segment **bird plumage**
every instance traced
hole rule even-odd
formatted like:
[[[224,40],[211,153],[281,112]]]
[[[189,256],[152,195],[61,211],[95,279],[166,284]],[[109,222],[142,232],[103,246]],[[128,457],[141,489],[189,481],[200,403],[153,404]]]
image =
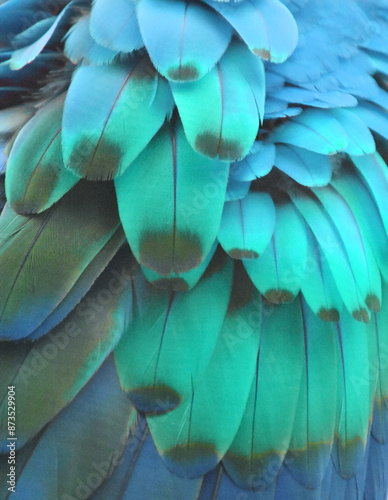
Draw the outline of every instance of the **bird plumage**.
[[[388,492],[388,234],[388,8],[383,0],[282,0],[200,1],[178,0],[75,0],[53,3],[33,0],[7,0],[0,7],[0,176],[7,202],[0,218],[0,378],[1,478],[9,472],[8,390],[16,388],[16,486],[2,479],[0,498],[41,499],[177,499],[210,500],[356,499],[386,500]]]

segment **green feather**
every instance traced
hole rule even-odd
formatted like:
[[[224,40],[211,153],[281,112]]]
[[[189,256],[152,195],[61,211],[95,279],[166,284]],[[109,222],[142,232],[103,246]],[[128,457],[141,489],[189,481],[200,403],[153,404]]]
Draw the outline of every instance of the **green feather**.
[[[5,209],[0,220],[0,226],[3,240],[0,250],[0,278],[3,285],[0,290],[0,316],[1,320],[0,337],[16,339],[28,336],[38,327],[66,296],[85,269],[110,239],[119,227],[119,220],[112,185],[107,183],[89,183],[85,181],[79,183],[55,205],[43,213],[32,217],[17,216],[9,207]]]
[[[43,107],[20,131],[13,145],[10,155],[7,168],[6,185],[7,199],[13,210],[21,214],[38,213],[48,208],[59,199],[78,182],[79,177],[64,168],[62,156],[61,143],[62,114],[63,110],[64,94]]]
[[[68,315],[66,319],[49,333],[35,342],[19,344],[7,342],[2,344],[0,352],[0,360],[2,368],[0,378],[0,415],[6,415],[8,386],[13,385],[17,388],[17,443],[19,448],[34,436],[72,400],[94,374],[118,342],[130,319],[131,309],[127,307],[131,300],[131,280],[119,280],[118,274],[123,275],[124,268],[127,279],[133,264],[129,252],[122,252],[111,263],[77,307]],[[1,426],[3,435],[7,434],[7,419],[1,419]]]

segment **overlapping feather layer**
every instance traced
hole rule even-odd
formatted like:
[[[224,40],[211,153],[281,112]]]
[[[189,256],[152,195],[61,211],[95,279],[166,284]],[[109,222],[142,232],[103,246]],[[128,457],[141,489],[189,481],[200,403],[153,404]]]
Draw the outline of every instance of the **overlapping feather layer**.
[[[257,0],[236,2],[169,0],[75,0],[61,3],[55,11],[47,1],[10,0],[0,7],[0,76],[0,168],[6,171],[7,204],[0,219],[0,355],[3,368],[0,425],[6,436],[6,392],[9,384],[17,388],[17,498],[67,498],[266,499],[385,498],[387,493],[388,305],[388,152],[387,143],[388,9],[379,2],[341,2]],[[0,471],[7,468],[6,441],[1,442]],[[29,28],[19,23],[18,8],[24,7]]]

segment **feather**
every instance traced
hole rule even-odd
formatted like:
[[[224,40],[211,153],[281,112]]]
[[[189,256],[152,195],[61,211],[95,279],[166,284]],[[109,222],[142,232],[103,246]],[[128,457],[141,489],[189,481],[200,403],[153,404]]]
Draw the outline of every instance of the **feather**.
[[[65,7],[62,11],[57,17],[55,21],[49,29],[37,40],[32,44],[26,47],[21,48],[13,52],[12,56],[10,60],[10,66],[12,70],[19,70],[36,59],[36,58],[42,51],[47,44],[57,28],[59,24],[68,11],[68,7]]]
[[[63,143],[63,154],[65,166],[78,175],[94,180],[106,180],[121,174],[144,148],[156,133],[172,110],[173,102],[166,82],[157,76],[145,57],[123,64],[104,66],[83,66],[77,70],[70,86],[64,107],[62,137]]]
[[[170,291],[158,290],[144,282],[144,277],[139,275],[134,282],[135,293],[139,302],[135,319],[129,327],[121,342],[115,351],[115,359],[122,386],[132,401],[140,411],[155,414],[171,410],[191,397],[191,385],[205,369],[212,355],[229,301],[232,277],[232,262],[220,262],[220,258],[215,257],[206,274],[192,291],[177,293]]]
[[[1,359],[3,370],[1,380],[1,400],[0,412],[6,411],[8,386],[13,385],[18,388],[18,447],[21,447],[53,419],[79,392],[98,369],[118,342],[131,317],[132,310],[126,306],[131,302],[131,283],[129,279],[119,283],[114,273],[124,268],[127,273],[131,263],[127,250],[114,259],[84,298],[65,320],[48,334],[36,342],[23,344],[22,349],[8,342],[1,349]],[[2,422],[2,432],[7,433],[5,418]]]
[[[223,460],[223,464],[228,474],[237,485],[247,490],[257,490],[263,494],[269,489],[269,498],[273,498],[274,493],[271,489],[287,452],[291,439],[300,386],[302,378],[304,361],[303,326],[299,300],[295,300],[292,304],[277,306],[270,305],[263,309],[260,340],[254,377],[249,397],[239,429],[233,442]]]
[[[211,361],[200,379],[192,379],[192,396],[177,408],[166,414],[147,418],[153,438],[168,468],[181,477],[196,477],[210,471],[221,459],[231,444],[238,429],[248,397],[250,387],[249,380],[253,379],[260,333],[261,311],[261,301],[258,293],[246,292],[245,303],[241,304],[241,296],[234,298],[233,290],[231,304],[220,334]],[[225,408],[233,401],[233,411],[225,412]],[[178,436],[174,429],[179,429]],[[242,366],[240,360],[245,359]],[[223,423],[219,426],[221,418]],[[227,377],[228,383],[224,384]]]
[[[255,285],[268,301],[277,304],[293,301],[299,291],[305,272],[307,248],[306,226],[292,204],[276,205],[276,225],[270,242],[263,254],[255,261],[244,260],[244,265],[251,279]]]
[[[295,479],[307,489],[314,489],[320,486],[331,458],[331,451],[334,437],[337,415],[336,393],[337,389],[337,356],[336,333],[334,325],[330,323],[324,323],[311,312],[305,302],[301,300],[304,330],[305,366],[303,372],[298,404],[295,415],[294,426],[289,451],[285,459],[285,464]]]
[[[0,337],[4,339],[18,339],[28,336],[38,327],[66,296],[85,269],[109,240],[118,228],[119,221],[111,184],[90,185],[81,181],[58,203],[46,212],[30,218],[16,215],[8,206],[1,216],[2,245],[0,253],[1,275],[2,286],[0,292],[0,312],[1,322]]]
[[[384,225],[386,233],[388,234],[388,198],[386,195],[388,187],[388,178],[387,165],[381,156],[377,152],[376,154],[361,157],[355,156],[351,158],[354,164],[362,176],[374,199],[379,209]]]
[[[257,259],[266,249],[271,239],[275,226],[276,216],[275,207],[271,197],[266,193],[251,193],[242,200],[228,202],[224,205],[224,209],[218,234],[218,239],[222,247],[232,258],[239,259]]]
[[[373,400],[376,383],[375,351],[376,345],[374,326],[373,321],[368,325],[355,321],[350,315],[344,312],[338,325],[338,363],[339,367],[338,374],[338,404],[336,434],[332,456],[335,467],[341,477],[349,480],[359,468],[363,461],[370,421],[373,409]]]
[[[78,182],[79,177],[64,168],[62,156],[61,141],[62,117],[64,96],[62,95],[44,106],[23,128],[18,135],[13,145],[8,163],[6,182],[7,199],[13,210],[20,214],[38,213],[47,209],[56,202]]]
[[[208,266],[216,251],[218,242],[215,241],[209,253],[199,266],[186,272],[177,273],[171,272],[168,276],[164,276],[144,266],[141,266],[142,271],[146,279],[157,288],[171,290],[176,292],[189,290],[196,286],[198,282],[204,273]]]
[[[112,63],[118,55],[118,51],[112,50],[96,43],[89,33],[90,21],[90,16],[86,15],[79,19],[68,32],[66,36],[65,47],[65,53],[69,60],[74,64],[81,62],[88,64],[102,65]]]
[[[315,153],[295,146],[287,145],[276,145],[276,154],[274,164],[277,168],[283,171],[297,182],[302,185],[310,187],[318,187],[327,185],[330,182],[332,173],[331,164],[327,156]]]
[[[277,127],[270,137],[271,142],[276,142],[289,144],[307,149],[316,153],[331,155],[346,149],[348,145],[348,137],[344,129],[334,117],[326,111],[313,109],[306,110],[298,116],[290,118],[283,126]]]
[[[341,237],[350,262],[358,289],[362,297],[370,310],[379,312],[381,303],[381,280],[379,270],[368,240],[363,240],[359,226],[355,217],[349,206],[346,202],[335,190],[330,187],[322,189],[312,189],[324,207],[336,226]]]
[[[92,7],[90,21],[90,34],[96,42],[106,48],[114,51],[131,52],[142,48],[144,44],[141,36],[136,14],[136,8],[134,3],[123,0],[95,0]]]
[[[127,170],[124,175],[115,180],[120,215],[125,232],[133,253],[141,264],[166,277],[172,272],[178,274],[194,269],[201,264],[213,246],[220,222],[225,195],[228,167],[226,163],[205,158],[192,150],[186,139],[181,125],[166,124],[141,155]],[[183,289],[188,286],[182,281]]]
[[[275,63],[282,63],[292,54],[297,44],[298,32],[297,26],[295,21],[289,10],[277,0],[254,0],[247,2],[242,1],[232,5],[227,2],[214,2],[210,0],[204,0],[210,5],[218,11],[234,28],[254,54],[271,61]]]
[[[301,285],[301,291],[308,305],[319,318],[324,321],[338,321],[342,310],[343,303],[331,271],[322,249],[311,231],[307,229],[306,233],[307,237],[307,251],[305,275]]]
[[[230,169],[230,177],[235,180],[246,182],[256,180],[254,179],[263,177],[270,172],[274,164],[276,149],[274,145],[265,143],[260,141],[256,141],[245,158],[240,161],[232,163]]]
[[[212,10],[202,3],[192,3],[185,0],[142,0],[138,6],[138,18],[142,36],[151,59],[154,65],[161,74],[170,80],[179,82],[199,80],[213,68],[227,49],[232,33],[231,27],[226,23]],[[200,30],[201,36],[197,36]]]
[[[388,247],[388,240],[378,208],[371,194],[358,176],[354,175],[349,172],[344,172],[336,176],[332,183],[334,187],[346,201],[354,214],[362,234],[363,240],[369,242],[380,270],[385,280],[388,280],[388,263],[386,257],[386,250]]]
[[[106,480],[94,495],[92,500],[102,500],[120,498],[140,498],[144,500],[153,500],[157,498],[164,498],[170,500],[196,500],[198,492],[201,487],[201,479],[183,479],[168,471],[159,455],[151,436],[148,427],[144,418],[139,418],[135,425],[131,428],[129,440],[124,453],[111,477]]]
[[[265,95],[264,70],[262,62],[248,51],[241,43],[233,42],[224,56],[214,69],[199,81],[181,84],[172,82],[170,84],[189,143],[197,151],[209,157],[214,158],[218,157],[225,161],[241,159],[248,153],[255,139],[259,126],[259,118],[263,118],[264,99]]]
[[[14,495],[20,499],[24,497],[23,492],[27,491],[35,498],[69,498],[90,495],[111,474],[114,464],[118,462],[124,449],[133,412],[131,405],[120,388],[111,356],[85,388],[41,433],[30,456],[24,458],[25,464],[18,477],[18,486]],[[50,481],[42,480],[46,474]]]
[[[330,112],[346,131],[348,136],[349,142],[346,151],[348,154],[361,156],[365,155],[372,154],[376,151],[375,143],[372,135],[369,129],[362,119],[361,119],[350,110],[340,109],[332,109]]]
[[[327,261],[345,306],[357,321],[369,322],[369,316],[366,305],[359,293],[352,268],[341,238],[334,224],[320,203],[313,198],[297,194],[291,194],[292,201],[303,216],[318,242]]]

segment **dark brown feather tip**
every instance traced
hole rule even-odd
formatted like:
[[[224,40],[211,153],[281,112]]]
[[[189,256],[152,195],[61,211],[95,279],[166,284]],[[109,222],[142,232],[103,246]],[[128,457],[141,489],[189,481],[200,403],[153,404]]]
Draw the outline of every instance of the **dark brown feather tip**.
[[[163,289],[176,292],[183,292],[188,290],[189,288],[188,284],[182,279],[180,278],[164,278],[153,281],[152,283],[155,287],[159,289]]]
[[[376,312],[380,312],[381,308],[381,304],[380,301],[377,296],[373,294],[369,294],[366,298],[366,304],[370,310]]]
[[[340,315],[338,310],[334,308],[329,309],[323,308],[321,308],[318,313],[317,316],[322,320],[326,322],[338,322],[340,318]]]
[[[193,81],[198,79],[200,75],[197,69],[194,65],[190,64],[186,64],[184,65],[180,65],[176,67],[169,69],[167,73],[167,77],[171,80],[176,81]]]
[[[140,244],[140,251],[139,260],[141,264],[163,276],[167,277],[172,273],[178,274],[195,268],[201,263],[203,259],[201,247],[199,239],[194,235],[180,233],[176,233],[174,242],[173,233],[148,233],[143,239]]]
[[[294,300],[295,296],[291,293],[285,290],[277,289],[273,289],[268,291],[264,294],[266,299],[270,302],[274,304],[277,304],[290,303]]]
[[[244,151],[242,146],[235,140],[220,138],[219,136],[211,132],[207,131],[197,136],[195,143],[195,149],[206,156],[213,158],[218,156],[222,160],[237,160],[243,157]]]
[[[95,143],[84,140],[79,141],[71,154],[66,167],[73,171],[75,174],[90,180],[109,180],[119,175],[119,170],[123,155],[123,151],[118,144],[114,144],[102,138],[99,143],[97,153]]]
[[[229,256],[234,259],[239,260],[247,259],[248,260],[254,260],[258,258],[259,254],[256,252],[252,250],[244,250],[236,248],[234,248],[228,252]]]
[[[352,314],[353,318],[360,322],[369,323],[369,316],[368,311],[364,308],[360,308],[359,310],[355,310]]]
[[[181,403],[181,398],[175,391],[168,387],[164,386],[158,386],[154,387],[146,387],[134,389],[128,392],[128,397],[137,409],[150,415],[156,415],[165,413],[170,411],[177,407]]]
[[[189,445],[186,443],[177,446],[162,453],[168,467],[177,475],[185,478],[194,479],[212,469],[216,466],[219,460],[219,456],[214,446],[210,444],[198,443],[194,443],[190,442]]]

